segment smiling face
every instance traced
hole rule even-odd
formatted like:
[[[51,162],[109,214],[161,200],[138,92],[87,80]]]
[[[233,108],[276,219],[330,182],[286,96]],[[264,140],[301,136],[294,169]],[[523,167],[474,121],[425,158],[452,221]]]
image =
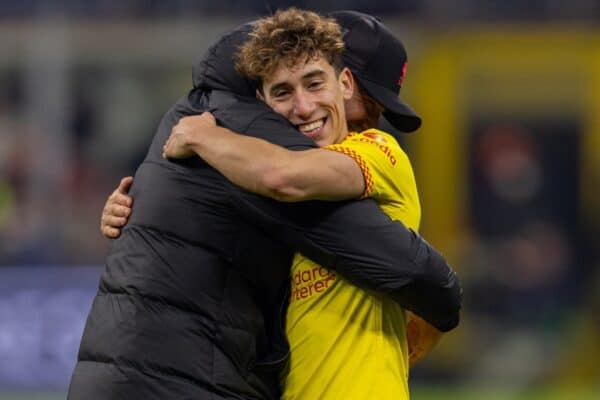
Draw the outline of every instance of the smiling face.
[[[348,134],[344,105],[344,101],[349,100],[353,96],[354,82],[349,70],[345,68],[338,74],[332,65],[323,57],[318,57],[298,66],[290,67],[285,62],[281,62],[273,74],[263,81],[262,90],[258,95],[264,101],[276,112],[284,116],[304,134],[312,139],[320,146],[341,142]]]

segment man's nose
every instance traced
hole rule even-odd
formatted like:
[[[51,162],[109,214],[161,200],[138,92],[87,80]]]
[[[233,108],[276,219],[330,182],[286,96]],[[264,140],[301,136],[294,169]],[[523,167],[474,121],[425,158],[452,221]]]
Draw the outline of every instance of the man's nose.
[[[312,114],[315,108],[315,103],[303,92],[299,92],[294,96],[293,113],[297,116],[304,119],[309,118]]]

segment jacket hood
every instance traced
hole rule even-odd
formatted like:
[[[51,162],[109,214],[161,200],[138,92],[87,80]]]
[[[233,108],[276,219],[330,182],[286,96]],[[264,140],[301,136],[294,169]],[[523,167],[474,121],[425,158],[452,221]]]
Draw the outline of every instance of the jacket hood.
[[[237,95],[255,97],[256,84],[252,81],[239,75],[235,68],[234,56],[240,46],[247,40],[249,32],[252,30],[252,23],[247,23],[226,34],[210,47],[194,65],[192,75],[194,88],[204,90],[223,90],[231,92]]]

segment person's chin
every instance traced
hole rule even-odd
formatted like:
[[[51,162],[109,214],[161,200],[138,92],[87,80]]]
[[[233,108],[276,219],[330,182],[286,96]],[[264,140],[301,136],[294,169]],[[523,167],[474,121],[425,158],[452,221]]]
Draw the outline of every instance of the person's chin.
[[[316,142],[319,147],[326,146],[332,144],[333,144],[333,140],[332,140],[334,136],[332,130],[332,128],[330,124],[325,124],[321,130],[318,136],[312,139]]]

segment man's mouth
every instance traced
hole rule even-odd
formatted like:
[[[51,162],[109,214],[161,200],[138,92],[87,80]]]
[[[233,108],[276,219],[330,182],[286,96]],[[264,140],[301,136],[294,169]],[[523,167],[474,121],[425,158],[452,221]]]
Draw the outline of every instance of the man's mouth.
[[[304,124],[298,124],[297,127],[303,134],[309,137],[313,138],[317,136],[321,133],[322,129],[325,124],[327,117],[321,119]]]

